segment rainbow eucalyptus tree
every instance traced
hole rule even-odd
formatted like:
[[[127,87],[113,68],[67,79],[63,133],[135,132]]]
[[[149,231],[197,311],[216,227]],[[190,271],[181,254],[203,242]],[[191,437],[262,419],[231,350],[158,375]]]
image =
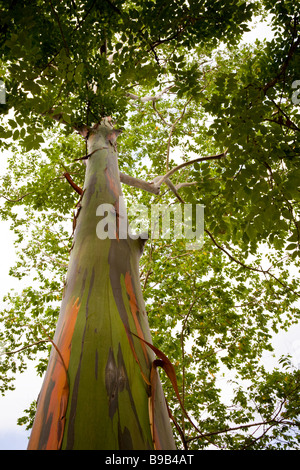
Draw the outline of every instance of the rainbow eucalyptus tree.
[[[111,216],[115,221],[120,216],[119,201],[122,196],[116,149],[117,132],[113,128],[109,119],[105,119],[88,132],[87,146],[90,157],[87,162],[85,180],[74,221],[74,238],[72,246],[62,305],[45,380],[39,397],[36,416],[29,443],[29,449],[128,449],[175,448],[166,406],[161,387],[151,393],[150,371],[154,359],[149,353],[145,341],[151,341],[147,317],[140,287],[138,266],[143,244],[140,239],[122,238],[116,223],[114,232],[107,232],[108,237],[102,240],[98,236],[96,228],[98,206],[109,204],[116,210]]]
[[[244,429],[252,429],[253,408],[246,408],[246,393],[238,388],[233,404],[245,406],[245,412],[226,413],[214,381],[221,364],[229,369],[236,368],[242,379],[252,379],[258,393],[249,388],[249,401],[257,400],[264,425],[287,427],[288,417],[295,419],[295,397],[290,391],[298,378],[292,374],[279,376],[283,384],[273,398],[270,385],[281,381],[259,370],[265,386],[254,377],[262,350],[270,348],[268,329],[271,322],[275,330],[282,319],[278,302],[296,318],[299,312],[292,304],[299,296],[293,279],[288,286],[286,270],[277,275],[259,264],[259,243],[267,243],[281,254],[287,240],[295,263],[299,250],[297,134],[300,120],[293,101],[288,101],[287,85],[296,71],[299,14],[290,2],[283,6],[274,1],[257,2],[159,1],[79,0],[69,1],[1,0],[0,39],[1,48],[0,73],[7,94],[1,103],[1,144],[4,150],[13,144],[33,157],[14,157],[3,180],[4,218],[11,217],[16,227],[28,223],[18,219],[11,206],[24,204],[46,216],[49,224],[57,222],[56,209],[65,214],[75,208],[69,260],[59,264],[61,248],[51,242],[51,224],[42,235],[45,244],[32,240],[36,256],[48,247],[50,257],[63,271],[68,263],[59,316],[49,305],[42,316],[41,300],[30,286],[15,304],[15,316],[10,312],[3,316],[7,339],[18,349],[12,335],[25,325],[26,309],[32,312],[32,319],[39,319],[29,327],[32,342],[19,349],[28,352],[50,341],[51,352],[39,397],[28,449],[175,449],[179,440],[173,436],[172,420],[185,448],[192,444],[224,446],[221,435],[242,428],[235,442],[229,436],[226,446],[255,448],[258,439],[251,439]],[[154,244],[148,246],[142,236],[133,237],[129,234],[122,188],[132,187],[135,201],[145,201],[149,195],[162,197],[162,187],[174,201],[194,203],[200,200],[207,207],[206,232],[209,247],[205,252],[188,254],[192,263],[187,272],[178,259],[187,253],[169,253],[168,259],[176,259],[182,271],[177,275],[174,263],[162,273],[159,262],[155,262]],[[253,15],[262,8],[273,15],[278,34],[272,43],[236,47]],[[149,310],[160,310],[152,323],[161,339],[160,349],[153,345],[140,281],[139,262],[143,249],[148,250],[143,285],[149,302]],[[195,368],[190,368],[185,343],[189,330],[194,343]],[[171,336],[161,337],[169,329],[179,328],[180,355]],[[158,372],[160,366],[167,374],[167,405]],[[59,281],[46,281],[44,273],[39,276],[50,292],[58,289]],[[149,277],[161,284],[161,291],[145,290]],[[184,159],[175,163],[171,150],[177,146]],[[208,417],[201,418],[201,405],[208,404]],[[258,256],[253,265],[249,265],[247,255]],[[175,374],[176,365],[181,364],[179,384]],[[53,294],[43,296],[45,303],[55,300]],[[151,176],[145,170],[147,160],[151,160]],[[18,184],[18,195],[11,194],[15,180]],[[274,407],[284,408],[286,414],[279,416]],[[222,42],[228,45],[228,51],[217,48]],[[234,279],[235,289],[230,290],[228,279]],[[118,136],[123,150],[118,158]],[[178,290],[169,306],[174,285]],[[264,409],[263,398],[273,403]],[[29,175],[34,179],[21,185]],[[198,402],[191,398],[193,389]],[[209,281],[209,271],[216,277]],[[218,351],[228,351],[219,358]],[[185,409],[193,413],[193,421]]]

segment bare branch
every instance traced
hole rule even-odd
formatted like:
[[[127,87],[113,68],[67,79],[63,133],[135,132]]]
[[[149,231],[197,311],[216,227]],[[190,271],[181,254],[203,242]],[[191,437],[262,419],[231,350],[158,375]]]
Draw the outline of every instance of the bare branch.
[[[186,187],[193,186],[198,184],[198,182],[182,182],[184,183],[180,183],[175,186],[176,190],[178,190],[182,188],[182,187]]]
[[[178,194],[177,187],[174,186],[172,182],[171,182],[169,178],[167,178],[164,182],[166,183],[169,188],[174,193],[178,200],[182,203],[184,203],[184,202],[180,195]]]
[[[124,184],[126,184],[133,187],[144,190],[153,194],[158,195],[160,192],[160,186],[155,185],[155,179],[160,178],[162,178],[160,176],[154,179],[154,181],[149,183],[149,182],[139,179],[133,177],[120,172],[120,181]],[[167,178],[164,182],[175,195],[180,202],[183,203],[185,202],[183,200],[178,193],[177,189],[171,181]]]
[[[138,188],[157,195],[160,191],[160,188],[155,186],[153,183],[150,183],[146,181],[139,179],[133,177],[120,172],[120,180],[121,182],[130,186]]]
[[[178,190],[183,187],[193,186],[197,184],[197,182],[188,182],[180,183],[175,186],[168,177],[180,169],[187,166],[200,161],[204,161],[214,159],[219,159],[227,155],[227,150],[221,154],[204,157],[200,157],[196,159],[181,164],[175,167],[162,176],[158,176],[153,179],[150,183],[130,176],[120,172],[120,181],[125,184],[138,188],[157,195],[160,193],[160,187],[164,182],[174,194],[181,203],[185,203],[181,197],[178,193]]]
[[[4,195],[0,194],[0,197],[3,197],[5,199],[9,202],[14,203],[14,202],[18,202],[27,196],[34,193],[34,191],[30,191],[32,192],[25,193],[25,194],[21,196],[16,199],[10,199],[8,198]]]
[[[68,370],[64,361],[64,359],[61,352],[58,347],[53,340],[49,335],[47,331],[43,326],[41,323],[37,324],[41,327],[48,339],[51,343],[57,352],[61,360],[66,373],[68,383],[69,385],[69,379]]]
[[[268,420],[264,422],[248,424],[243,424],[235,427],[229,428],[229,427],[222,430],[216,431],[194,437],[187,439],[187,442],[190,442],[194,440],[203,438],[204,437],[206,438],[214,435],[236,431],[240,429],[244,429],[252,427],[258,427],[264,425],[270,424],[273,425],[279,424],[281,423],[273,419],[272,420]]]
[[[171,85],[165,88],[155,96],[150,96],[140,97],[134,94],[130,93],[126,93],[126,96],[131,99],[140,101],[143,103],[149,102],[150,101],[154,102],[160,100],[163,94],[164,94],[171,89],[174,85]]]

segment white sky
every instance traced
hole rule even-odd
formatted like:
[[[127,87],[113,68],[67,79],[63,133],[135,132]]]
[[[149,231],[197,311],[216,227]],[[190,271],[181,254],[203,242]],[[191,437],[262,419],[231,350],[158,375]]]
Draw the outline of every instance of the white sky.
[[[8,393],[5,397],[0,397],[0,450],[9,450],[26,449],[28,441],[29,432],[17,425],[17,419],[23,415],[23,410],[29,407],[32,401],[37,398],[43,380],[37,376],[34,369],[34,364],[29,364],[28,370],[17,377],[16,384],[16,390]],[[3,306],[2,297],[13,287],[20,289],[20,282],[8,276],[9,268],[13,265],[15,258],[15,252],[12,237],[12,233],[9,229],[9,222],[0,221],[0,257],[1,261],[0,270],[0,307]],[[281,333],[274,340],[274,344],[278,357],[282,354],[290,354],[293,356],[295,365],[300,365],[300,325],[296,325],[289,333]],[[258,24],[253,32],[246,33],[245,38],[247,42],[256,39],[254,38],[270,37],[271,32],[269,28],[262,24]],[[6,154],[0,154],[0,174],[3,174],[5,166]],[[267,363],[271,365],[273,361],[272,355],[268,354],[265,359]]]
[[[23,411],[30,406],[31,402],[37,398],[41,385],[41,378],[37,377],[33,364],[28,364],[28,370],[22,374],[18,374],[16,382],[16,390],[7,393],[5,397],[0,396],[0,450],[11,450],[26,449],[28,440],[29,432],[22,427],[17,425],[17,419],[24,415]],[[8,275],[9,270],[13,265],[16,258],[13,240],[13,232],[10,231],[10,226],[9,222],[0,221],[0,257],[1,261],[0,270],[0,310],[3,306],[3,296],[12,288],[20,290],[22,283]],[[5,168],[6,154],[0,154],[0,173],[3,174]]]

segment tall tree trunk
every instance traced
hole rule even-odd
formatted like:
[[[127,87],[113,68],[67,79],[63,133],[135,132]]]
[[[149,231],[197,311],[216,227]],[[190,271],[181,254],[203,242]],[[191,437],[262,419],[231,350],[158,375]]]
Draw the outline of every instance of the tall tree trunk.
[[[87,160],[84,190],[79,206],[64,295],[48,366],[38,402],[36,415],[29,443],[28,449],[107,449],[116,450],[171,449],[175,448],[170,422],[161,385],[156,386],[154,400],[151,392],[150,373],[153,360],[153,353],[142,339],[151,342],[150,332],[139,280],[139,261],[142,246],[141,239],[122,239],[116,233],[116,238],[99,239],[95,230],[100,219],[95,215],[100,204],[112,204],[116,210],[118,224],[119,198],[122,194],[118,166],[116,144],[117,134],[109,119],[105,118],[88,136],[88,153],[92,155]]]

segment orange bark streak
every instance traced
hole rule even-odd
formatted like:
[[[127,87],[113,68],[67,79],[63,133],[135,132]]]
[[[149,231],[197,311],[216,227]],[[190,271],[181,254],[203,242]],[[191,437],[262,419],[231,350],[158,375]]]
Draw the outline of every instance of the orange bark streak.
[[[37,449],[41,447],[46,450],[59,450],[61,446],[65,422],[65,416],[68,402],[69,392],[69,386],[67,372],[70,358],[72,338],[79,309],[80,308],[79,299],[77,299],[74,304],[70,307],[66,313],[65,320],[56,346],[60,353],[56,351],[52,357],[38,403],[37,411],[35,420],[29,443],[28,450]],[[43,428],[49,427],[49,430],[46,442],[40,442],[40,439],[43,434]],[[56,406],[58,401],[61,406]]]
[[[125,284],[127,293],[129,297],[129,301],[132,314],[136,327],[138,335],[138,336],[144,340],[144,335],[137,317],[137,312],[139,311],[137,301],[135,295],[131,278],[131,277],[128,271],[125,276]],[[147,365],[149,365],[149,361],[147,351],[146,344],[142,341],[141,340],[141,345],[143,350]]]
[[[120,194],[119,187],[117,184],[115,176],[111,174],[109,168],[106,168],[106,174],[109,185],[109,187],[111,190],[114,196],[118,198]]]

